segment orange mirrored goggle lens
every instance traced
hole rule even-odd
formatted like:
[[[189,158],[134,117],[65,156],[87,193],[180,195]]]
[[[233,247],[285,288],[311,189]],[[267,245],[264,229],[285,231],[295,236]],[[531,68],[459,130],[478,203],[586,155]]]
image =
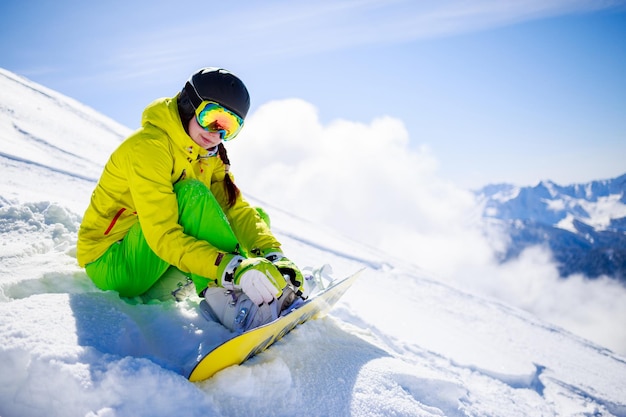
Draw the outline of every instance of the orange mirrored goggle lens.
[[[227,141],[233,139],[239,132],[243,125],[243,119],[234,113],[217,103],[209,101],[203,101],[198,107],[196,111],[196,118],[199,125],[207,131],[220,133],[222,140]]]

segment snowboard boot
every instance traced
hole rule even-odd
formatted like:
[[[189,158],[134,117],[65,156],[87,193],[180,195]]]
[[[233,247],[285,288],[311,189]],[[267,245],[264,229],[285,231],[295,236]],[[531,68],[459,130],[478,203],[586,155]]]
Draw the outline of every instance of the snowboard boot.
[[[193,281],[185,274],[173,266],[170,266],[162,276],[158,279],[156,283],[140,296],[144,303],[148,303],[155,300],[162,301],[168,301],[170,300],[181,301],[195,294],[195,287]]]
[[[300,298],[296,296],[295,292],[288,286],[283,290],[283,294],[276,300],[268,304],[265,303],[260,306],[253,303],[246,294],[239,290],[228,290],[221,287],[211,287],[206,289],[204,293],[204,299],[200,303],[200,309],[203,315],[207,320],[216,321],[220,323],[230,330],[239,334],[251,329],[264,325],[276,319],[283,313],[289,312]]]

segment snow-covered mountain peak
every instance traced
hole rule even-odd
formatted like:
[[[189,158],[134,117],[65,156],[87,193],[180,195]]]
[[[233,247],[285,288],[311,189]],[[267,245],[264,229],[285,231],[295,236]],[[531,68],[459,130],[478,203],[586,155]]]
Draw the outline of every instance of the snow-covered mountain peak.
[[[543,181],[532,187],[519,187],[508,184],[490,185],[479,190],[477,194],[484,202],[487,215],[494,218],[532,220],[549,225],[555,225],[569,215],[598,227],[608,227],[611,220],[618,219],[626,216],[626,174],[616,178],[586,183],[563,186],[550,181]]]
[[[517,187],[504,185],[483,187],[478,193],[478,198],[484,203],[483,216],[494,221],[499,221],[511,237],[506,251],[501,258],[505,261],[513,259],[525,249],[534,245],[544,245],[549,247],[560,266],[560,271],[564,277],[578,272],[593,278],[604,275],[620,279],[626,280],[626,174],[612,179],[593,181],[588,183],[563,186],[550,181],[543,181],[533,187]]]

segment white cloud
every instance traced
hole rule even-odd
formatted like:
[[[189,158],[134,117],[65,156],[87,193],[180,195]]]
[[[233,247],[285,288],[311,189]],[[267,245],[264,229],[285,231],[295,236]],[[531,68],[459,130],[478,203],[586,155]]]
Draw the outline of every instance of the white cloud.
[[[232,150],[231,161],[239,182],[254,194],[295,213],[339,228],[351,236],[378,244],[399,226],[401,231],[414,231],[424,234],[455,233],[455,226],[466,221],[466,213],[474,204],[472,194],[437,178],[437,162],[426,145],[416,149],[410,148],[408,134],[401,121],[385,116],[374,119],[368,124],[337,120],[326,126],[320,125],[315,107],[300,100],[284,100],[263,105],[247,122],[246,131],[228,147]],[[400,251],[387,245],[386,249]]]
[[[244,22],[243,26],[247,28],[246,35],[238,39],[246,43],[269,39],[274,41],[262,48],[252,48],[251,54],[298,54],[340,49],[377,43],[403,42],[432,37],[445,36],[502,26],[534,19],[614,8],[624,4],[620,1],[601,2],[586,0],[536,0],[514,1],[486,0],[462,1],[413,1],[409,0],[330,1],[323,0],[314,2],[302,2],[282,3],[264,2],[262,7],[248,9],[246,15],[237,10],[236,20]]]
[[[331,227],[347,235],[432,272],[436,276],[466,290],[497,298],[534,313],[545,319],[620,352],[626,352],[626,330],[619,326],[619,317],[626,317],[626,290],[614,281],[606,279],[591,281],[579,277],[562,280],[547,248],[533,248],[526,251],[516,260],[500,266],[495,259],[495,250],[504,247],[507,238],[494,227],[486,234],[476,201],[470,192],[438,177],[438,162],[427,146],[412,147],[402,121],[383,115],[366,124],[337,119],[327,125],[321,125],[315,106],[298,99],[268,102],[249,116],[241,136],[227,145],[237,182],[244,192],[300,216]]]
[[[531,312],[549,322],[553,323],[622,354],[626,353],[626,330],[623,325],[623,321],[626,316],[626,289],[616,281],[607,277],[591,280],[579,275],[574,275],[564,279],[560,277],[556,266],[548,249],[537,246],[525,250],[518,258],[503,265],[485,265],[467,272],[465,279],[469,279],[477,292],[491,296]]]
[[[212,56],[219,56],[221,62],[242,62],[242,67],[261,60],[271,61],[279,57],[296,57],[376,44],[404,43],[420,39],[454,35],[493,28],[541,18],[615,8],[623,5],[624,1],[550,0],[502,1],[498,0],[454,1],[447,0],[429,1],[395,0],[341,1],[318,0],[314,2],[250,2],[244,10],[236,4],[223,3],[215,6],[211,16],[217,20],[233,23],[222,28],[218,41],[211,43]],[[199,13],[182,20],[180,25],[143,30],[138,34],[124,36],[117,40],[102,69],[107,71],[107,77],[117,80],[131,79],[137,82],[147,82],[152,79],[145,74],[158,70],[161,75],[158,79],[162,81],[164,71],[172,77],[187,70],[190,62],[198,63],[190,66],[191,70],[206,64],[206,57],[198,52],[196,42],[189,42],[190,27],[203,27],[206,15]],[[161,13],[169,13],[165,5]]]

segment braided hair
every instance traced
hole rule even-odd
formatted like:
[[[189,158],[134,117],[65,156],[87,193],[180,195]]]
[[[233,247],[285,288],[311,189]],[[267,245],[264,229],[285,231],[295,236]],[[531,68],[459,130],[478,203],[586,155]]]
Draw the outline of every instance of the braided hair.
[[[227,153],[226,149],[223,143],[218,144],[218,155],[224,164],[225,166],[225,170],[224,185],[228,198],[228,208],[232,207],[236,202],[237,198],[240,194],[240,191],[232,179],[229,172],[230,166],[230,162]]]

